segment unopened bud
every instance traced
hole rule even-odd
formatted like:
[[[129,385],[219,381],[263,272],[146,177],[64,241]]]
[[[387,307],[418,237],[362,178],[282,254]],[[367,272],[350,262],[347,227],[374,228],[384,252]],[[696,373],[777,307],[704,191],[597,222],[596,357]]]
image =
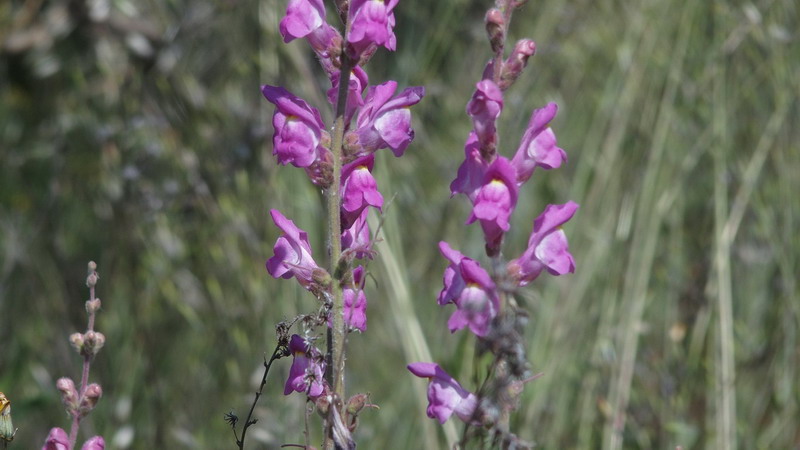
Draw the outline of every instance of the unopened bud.
[[[346,412],[351,415],[356,415],[366,406],[369,399],[369,394],[360,393],[350,397],[347,404],[346,408]]]
[[[105,450],[105,443],[103,437],[99,436],[94,436],[84,443],[80,450]]]
[[[534,54],[536,49],[535,42],[529,39],[523,39],[517,42],[510,56],[503,64],[501,74],[499,86],[503,91],[512,85],[520,75],[527,64],[528,58]]]
[[[505,38],[505,20],[501,11],[496,8],[492,8],[487,11],[485,18],[485,26],[492,50],[496,53],[502,50]]]
[[[87,287],[92,288],[96,285],[99,279],[99,275],[96,271],[98,265],[93,261],[88,262],[88,274],[86,282]]]
[[[62,393],[62,402],[69,413],[74,412],[78,407],[79,401],[78,394],[75,388],[74,382],[69,378],[63,377],[57,380],[56,385],[57,389]]]
[[[84,341],[84,337],[82,333],[74,333],[70,335],[69,340],[72,346],[80,353],[83,351]]]
[[[315,268],[312,272],[312,278],[313,282],[320,286],[325,287],[330,286],[332,280],[330,274],[326,270],[319,268]]]
[[[95,313],[100,309],[101,305],[101,300],[99,299],[96,299],[92,300],[88,300],[85,305],[87,313],[91,314]]]
[[[349,131],[344,135],[343,146],[343,151],[345,156],[354,156],[359,154],[363,149],[360,143],[358,134],[354,131]]]
[[[95,383],[91,383],[86,389],[81,398],[79,408],[78,410],[81,417],[86,416],[90,411],[94,409],[99,399],[102,395],[102,389],[100,385]]]
[[[90,356],[96,355],[99,351],[105,344],[105,336],[101,333],[89,330],[83,336],[84,341],[82,349],[82,354]]]
[[[324,417],[326,417],[330,409],[331,400],[330,396],[326,395],[321,395],[323,396],[318,397],[316,401],[316,407],[318,412]]]

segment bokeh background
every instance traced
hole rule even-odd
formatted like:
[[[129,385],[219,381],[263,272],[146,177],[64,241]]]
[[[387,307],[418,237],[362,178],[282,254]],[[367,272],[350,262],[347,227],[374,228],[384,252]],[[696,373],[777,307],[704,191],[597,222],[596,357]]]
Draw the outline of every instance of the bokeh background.
[[[69,426],[53,381],[64,375],[79,378],[80,360],[67,343],[68,334],[85,328],[86,262],[96,260],[101,277],[97,293],[104,303],[96,325],[108,338],[90,376],[105,389],[99,406],[82,427],[83,438],[101,432],[111,449],[234,448],[233,436],[222,416],[230,410],[244,417],[259,380],[264,353],[272,351],[276,322],[316,308],[315,301],[292,281],[271,279],[263,268],[278,234],[267,212],[276,207],[309,232],[315,253],[323,255],[324,202],[299,169],[277,166],[271,154],[271,105],[260,96],[260,84],[283,85],[330,115],[324,95],[327,84],[305,42],[283,44],[276,29],[286,2],[239,0],[12,0],[0,2],[0,389],[12,400],[17,449],[39,448],[50,426]],[[545,375],[528,385],[512,428],[544,448],[619,448],[612,438],[618,410],[626,411],[623,448],[704,448],[737,444],[741,448],[800,448],[800,111],[800,6],[793,0],[673,1],[532,0],[513,17],[511,39],[531,37],[539,47],[524,74],[508,93],[500,127],[502,153],[513,154],[532,109],[556,100],[561,110],[552,125],[570,161],[558,171],[538,171],[524,189],[504,251],[510,258],[522,251],[534,219],[547,204],[576,200],[582,207],[565,229],[578,266],[574,276],[543,277],[519,295],[532,316],[526,337],[533,369]],[[463,111],[489,55],[482,23],[489,1],[402,0],[396,10],[398,52],[379,51],[368,68],[373,84],[394,78],[403,86],[424,85],[428,95],[413,111],[417,138],[401,160],[380,151],[375,176],[387,200],[380,254],[370,265],[368,332],[349,338],[348,392],[370,392],[381,410],[364,412],[356,437],[362,448],[445,448],[462,426],[441,427],[425,416],[425,383],[406,372],[405,364],[430,357],[473,389],[478,371],[470,333],[449,334],[445,324],[450,311],[435,305],[445,263],[435,246],[442,238],[474,258],[483,255],[479,228],[462,225],[470,210],[464,198],[449,199],[448,187],[463,156],[462,146],[471,124]],[[248,437],[248,449],[302,442],[304,405],[299,396],[282,396],[289,359],[277,362]]]

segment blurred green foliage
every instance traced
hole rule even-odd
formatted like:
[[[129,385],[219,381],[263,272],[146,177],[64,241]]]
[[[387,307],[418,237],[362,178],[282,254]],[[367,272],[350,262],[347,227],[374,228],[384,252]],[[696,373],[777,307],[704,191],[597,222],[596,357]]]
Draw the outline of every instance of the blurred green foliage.
[[[96,327],[108,338],[92,369],[92,379],[102,384],[105,395],[82,429],[85,437],[101,432],[111,448],[233,448],[233,436],[222,418],[230,409],[244,416],[260,378],[263,354],[274,347],[274,324],[317,305],[296,283],[271,279],[263,268],[277,234],[267,212],[276,207],[309,232],[316,254],[324,255],[324,202],[298,169],[278,167],[271,155],[271,106],[259,95],[260,84],[283,85],[324,111],[326,83],[304,43],[282,44],[277,28],[284,1],[10,0],[0,4],[0,389],[12,400],[17,439],[10,448],[38,448],[51,426],[69,426],[53,383],[59,376],[79,377],[80,359],[68,346],[67,335],[84,327],[85,269],[88,259],[98,261],[102,307]],[[628,395],[625,448],[704,448],[718,441],[720,301],[731,288],[737,435],[741,448],[790,448],[800,446],[800,291],[796,282],[800,267],[800,78],[800,12],[794,0],[720,1],[574,1],[532,0],[514,16],[511,38],[533,37],[539,48],[522,77],[509,92],[501,126],[502,152],[512,154],[532,109],[557,100],[561,109],[553,126],[571,161],[561,170],[537,173],[524,189],[506,245],[507,256],[522,250],[534,219],[547,203],[573,199],[583,205],[567,229],[578,272],[562,278],[543,277],[521,295],[530,311],[529,357],[541,378],[527,386],[513,429],[545,448],[600,448],[608,437],[615,398]],[[481,22],[489,2],[402,0],[397,10],[398,52],[379,51],[368,68],[373,84],[394,78],[402,85],[425,85],[428,95],[414,110],[417,138],[402,159],[379,154],[376,179],[391,204],[386,210],[383,254],[371,265],[368,332],[349,339],[348,391],[369,391],[382,409],[363,413],[356,439],[365,448],[428,448],[445,445],[445,434],[424,413],[424,386],[403,368],[422,348],[469,387],[476,385],[471,336],[448,333],[445,326],[449,312],[434,304],[445,263],[434,246],[442,238],[471,256],[483,254],[479,229],[462,225],[469,212],[464,198],[449,199],[448,185],[461,161],[469,122],[463,109],[489,55]],[[302,442],[303,402],[281,394],[289,361],[279,361],[257,410],[258,423],[247,436],[250,449]]]

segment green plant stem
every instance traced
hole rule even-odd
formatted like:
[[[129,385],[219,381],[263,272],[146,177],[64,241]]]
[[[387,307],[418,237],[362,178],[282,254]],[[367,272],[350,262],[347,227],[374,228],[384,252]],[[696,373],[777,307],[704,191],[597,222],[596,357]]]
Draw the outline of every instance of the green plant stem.
[[[330,244],[330,268],[334,278],[332,286],[333,308],[333,325],[328,344],[329,358],[330,381],[336,398],[343,399],[345,395],[344,385],[345,367],[345,344],[346,332],[343,317],[343,295],[340,283],[342,275],[339,268],[339,262],[341,255],[341,225],[340,208],[341,204],[340,191],[343,149],[343,142],[345,126],[345,114],[350,75],[353,65],[343,50],[341,60],[340,82],[337,96],[336,115],[331,146],[333,157],[333,181],[327,192],[328,214],[328,228]],[[331,424],[329,419],[326,424],[325,443],[325,448],[332,448],[333,444],[329,438],[331,433]],[[332,409],[341,407],[342,402],[334,400],[331,405]]]

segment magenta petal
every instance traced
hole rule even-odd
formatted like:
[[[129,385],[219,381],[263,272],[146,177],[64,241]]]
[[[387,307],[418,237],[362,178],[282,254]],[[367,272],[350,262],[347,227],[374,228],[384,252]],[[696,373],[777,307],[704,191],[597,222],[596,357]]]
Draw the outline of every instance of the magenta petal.
[[[69,446],[69,439],[67,433],[62,429],[58,427],[53,427],[50,431],[42,448],[42,450],[68,450]]]
[[[104,450],[105,446],[105,440],[100,436],[94,436],[84,443],[80,450]]]
[[[541,167],[547,170],[560,167],[567,159],[565,151],[557,146],[556,137],[553,131],[546,126],[555,116],[557,112],[557,105],[553,102],[533,112],[527,128],[523,136],[518,149],[511,162],[517,173],[517,183],[522,184],[530,178],[536,167]]]
[[[459,264],[465,257],[463,254],[453,249],[448,243],[444,241],[440,241],[438,246],[442,255],[447,259],[453,264]]]
[[[474,131],[470,133],[465,146],[465,159],[458,169],[457,176],[450,185],[451,197],[459,193],[465,194],[470,200],[474,200],[483,183],[484,178],[489,165],[483,158],[480,153],[480,144]]]
[[[279,30],[285,42],[287,43],[297,38],[305,37],[321,26],[324,22],[325,12],[322,0],[290,0],[286,10],[286,14],[279,24]]]
[[[477,399],[475,395],[466,390],[436,363],[417,362],[407,365],[408,370],[418,377],[430,379],[427,393],[429,404],[426,412],[429,417],[437,420],[441,423],[445,423],[454,412],[463,420],[470,420],[477,406]]]
[[[565,223],[570,220],[579,207],[577,203],[570,201],[562,205],[548,205],[543,213],[538,216],[534,222],[533,232],[527,245],[531,246],[540,240],[546,234],[551,232]]]
[[[407,365],[407,369],[415,375],[422,378],[428,378],[432,377],[436,375],[436,368],[439,367],[437,364],[428,362],[418,362]]]
[[[575,267],[573,257],[569,252],[567,239],[564,231],[559,229],[543,238],[537,247],[535,252],[536,258],[546,265],[549,271],[555,275],[562,275],[568,273],[574,273]]]

